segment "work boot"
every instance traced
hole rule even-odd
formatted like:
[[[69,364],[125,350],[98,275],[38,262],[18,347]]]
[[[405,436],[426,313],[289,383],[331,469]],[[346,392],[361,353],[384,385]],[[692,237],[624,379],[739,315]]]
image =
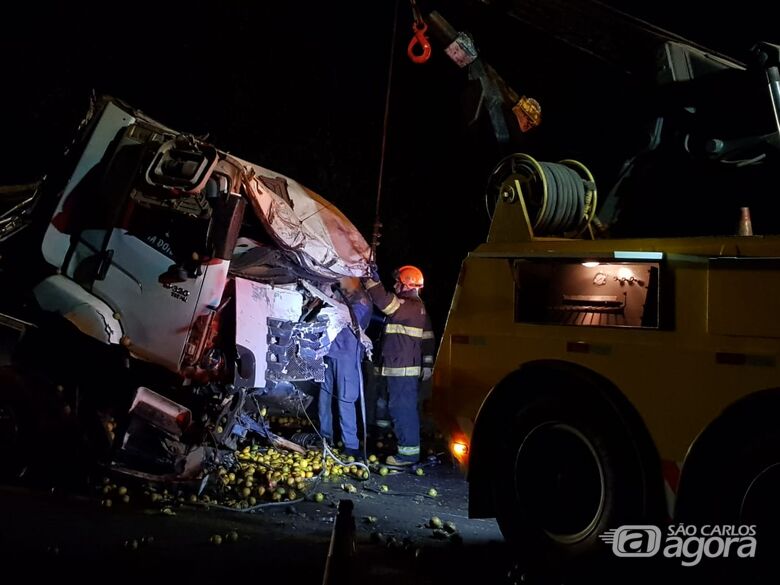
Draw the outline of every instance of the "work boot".
[[[412,461],[404,460],[392,455],[388,455],[386,459],[386,464],[394,466],[411,466],[417,462]]]
[[[352,456],[357,460],[361,460],[363,459],[363,455],[362,451],[358,448],[346,448],[345,447],[344,452],[347,456]]]

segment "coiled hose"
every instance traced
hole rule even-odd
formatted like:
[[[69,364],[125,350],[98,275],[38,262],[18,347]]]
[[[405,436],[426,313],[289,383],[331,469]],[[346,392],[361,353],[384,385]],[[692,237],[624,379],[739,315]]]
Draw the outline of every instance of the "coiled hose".
[[[556,235],[578,237],[588,230],[595,214],[597,199],[595,182],[591,173],[583,164],[571,159],[562,160],[558,163],[541,162],[528,155],[516,153],[501,160],[491,174],[486,195],[486,202],[490,195],[506,198],[518,195],[523,198],[535,236]]]

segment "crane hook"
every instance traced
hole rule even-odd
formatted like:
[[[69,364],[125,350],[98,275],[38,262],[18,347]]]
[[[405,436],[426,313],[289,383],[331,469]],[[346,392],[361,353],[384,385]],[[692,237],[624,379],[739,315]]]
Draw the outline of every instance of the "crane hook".
[[[408,57],[415,63],[422,64],[428,61],[431,55],[432,51],[431,45],[425,33],[427,32],[427,24],[421,20],[415,20],[412,26],[414,36],[411,40],[408,46],[407,53]]]

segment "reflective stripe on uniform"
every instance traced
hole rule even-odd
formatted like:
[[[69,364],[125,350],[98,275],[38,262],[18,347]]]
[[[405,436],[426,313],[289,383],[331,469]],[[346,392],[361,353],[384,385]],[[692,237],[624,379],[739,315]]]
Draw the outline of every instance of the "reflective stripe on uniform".
[[[434,335],[432,331],[423,331],[422,335],[422,339],[434,339]]]
[[[420,446],[404,446],[398,445],[398,454],[402,456],[419,456],[420,452]]]
[[[411,366],[409,367],[382,367],[382,372],[381,372],[383,376],[391,376],[395,377],[400,376],[421,376],[421,366]]]
[[[432,364],[434,360],[433,356],[427,355],[422,357],[424,358],[422,359],[423,363],[430,364]]]
[[[394,296],[393,299],[385,308],[381,309],[382,312],[387,315],[391,315],[399,309],[401,305],[399,298]]]
[[[386,325],[385,329],[385,333],[390,334],[403,334],[411,337],[420,338],[424,338],[424,333],[422,328],[418,327],[408,326],[400,324],[391,324]]]
[[[379,284],[380,283],[371,279],[367,279],[369,280],[366,280],[365,285],[366,290],[369,290]]]

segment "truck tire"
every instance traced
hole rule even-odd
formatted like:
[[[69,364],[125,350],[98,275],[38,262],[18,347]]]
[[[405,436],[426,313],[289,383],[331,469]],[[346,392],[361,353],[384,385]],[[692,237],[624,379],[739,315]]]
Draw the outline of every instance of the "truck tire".
[[[675,515],[676,523],[704,526],[754,526],[757,545],[755,557],[736,558],[733,550],[729,558],[703,559],[700,570],[708,575],[715,574],[722,578],[738,579],[729,582],[780,582],[780,566],[775,553],[780,545],[780,432],[776,420],[778,403],[756,408],[737,409],[703,433],[686,458],[680,483]]]
[[[635,439],[615,409],[589,392],[577,392],[552,388],[535,393],[507,421],[493,458],[491,481],[498,523],[505,537],[513,545],[521,563],[530,571],[563,576],[571,570],[584,571],[598,561],[612,557],[610,550],[598,537],[607,530],[648,520],[651,508],[645,470]]]

